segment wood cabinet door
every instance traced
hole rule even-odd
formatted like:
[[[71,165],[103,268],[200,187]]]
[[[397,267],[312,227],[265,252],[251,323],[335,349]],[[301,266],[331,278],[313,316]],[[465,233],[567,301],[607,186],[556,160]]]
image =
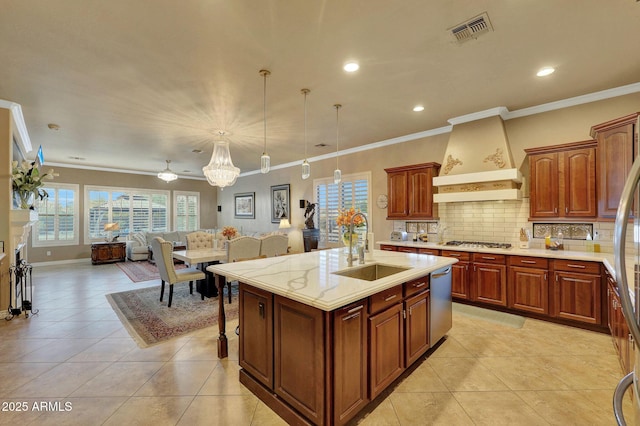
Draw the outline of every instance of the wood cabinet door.
[[[372,400],[404,371],[404,337],[402,313],[403,304],[399,303],[368,319],[369,320],[370,354],[369,352],[370,371],[369,396]]]
[[[556,317],[591,324],[601,324],[601,276],[561,271],[555,271],[554,285],[553,306],[552,315]]]
[[[473,275],[471,293],[472,300],[503,306],[507,306],[506,277],[506,265],[502,265],[485,263],[474,263],[473,268]]]
[[[429,313],[430,292],[428,290],[410,298],[405,301],[405,311],[406,315],[405,322],[406,341],[405,346],[405,365],[409,366],[429,349]]]
[[[469,262],[464,261],[460,261],[457,263],[452,265],[452,298],[464,299],[466,300],[470,299],[470,295],[469,288],[470,290],[469,275],[468,271],[469,269]]]
[[[407,172],[408,192],[408,217],[413,218],[431,218],[434,216],[433,191],[432,182],[433,172],[433,168],[426,168],[422,169],[410,170]]]
[[[563,211],[561,216],[570,217],[597,217],[596,188],[596,153],[595,148],[585,148],[568,151],[562,154],[563,163],[561,172],[560,187],[559,191],[563,198]]]
[[[325,410],[325,352],[324,337],[327,330],[325,322],[325,312],[318,309],[277,295],[274,298],[274,390],[277,395],[315,424],[323,424]]]
[[[239,365],[270,389],[273,389],[273,302],[271,293],[240,283],[239,294],[239,322],[241,338],[239,340]]]
[[[508,293],[508,307],[510,308],[547,315],[549,314],[548,277],[548,271],[543,269],[531,268],[513,266],[509,268]]]
[[[598,196],[598,216],[604,218],[615,218],[616,216],[621,193],[634,160],[633,137],[633,123],[601,131],[597,134],[598,148],[598,182],[599,187]]]
[[[334,328],[333,342],[334,348],[333,394],[334,408],[334,423],[340,425],[345,423],[354,416],[369,402],[368,395],[368,358],[367,301],[366,299],[340,309],[333,312]]]
[[[530,217],[535,218],[558,217],[559,196],[558,157],[558,152],[530,155]]]
[[[401,172],[388,172],[387,175],[388,195],[387,218],[405,218],[408,214],[408,190],[407,171]]]

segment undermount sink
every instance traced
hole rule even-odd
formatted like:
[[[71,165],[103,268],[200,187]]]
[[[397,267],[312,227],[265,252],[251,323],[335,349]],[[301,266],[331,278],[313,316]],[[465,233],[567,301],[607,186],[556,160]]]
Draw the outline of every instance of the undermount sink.
[[[394,266],[381,264],[371,264],[363,267],[333,272],[333,274],[339,275],[347,277],[370,281],[372,281],[412,269],[411,268]]]

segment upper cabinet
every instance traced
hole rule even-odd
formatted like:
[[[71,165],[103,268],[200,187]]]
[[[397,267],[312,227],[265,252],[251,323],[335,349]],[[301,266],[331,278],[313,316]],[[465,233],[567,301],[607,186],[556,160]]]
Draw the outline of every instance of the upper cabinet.
[[[424,163],[415,165],[384,169],[387,173],[388,195],[387,219],[431,219],[437,216],[437,206],[433,202],[433,195],[434,191],[432,183],[433,177],[438,175],[440,164],[436,163]]]
[[[597,142],[597,149],[598,159],[597,164],[598,186],[598,217],[605,219],[615,219],[617,211],[621,193],[635,157],[638,153],[638,144],[636,133],[636,129],[639,112],[596,125],[591,128],[591,135]]]
[[[596,187],[596,140],[589,140],[581,142],[530,149],[525,150],[529,156],[530,172],[530,219],[551,218],[597,218]]]

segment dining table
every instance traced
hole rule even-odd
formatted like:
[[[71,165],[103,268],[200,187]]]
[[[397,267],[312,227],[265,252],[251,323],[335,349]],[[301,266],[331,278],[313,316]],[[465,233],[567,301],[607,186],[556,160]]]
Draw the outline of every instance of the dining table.
[[[196,265],[203,270],[205,265],[211,262],[226,262],[227,258],[227,250],[212,248],[205,248],[203,249],[181,250],[173,251],[172,255],[175,259],[179,259],[192,266]],[[226,358],[228,355],[228,349],[226,333],[226,317],[224,307],[224,292],[225,282],[224,277],[214,274],[215,285],[218,291],[218,326],[219,330],[218,343],[218,354],[219,358]]]

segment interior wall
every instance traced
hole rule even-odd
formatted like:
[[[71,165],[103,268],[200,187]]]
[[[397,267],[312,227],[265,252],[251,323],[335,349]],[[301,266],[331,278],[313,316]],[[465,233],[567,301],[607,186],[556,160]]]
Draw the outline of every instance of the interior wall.
[[[154,176],[80,169],[59,167],[53,167],[55,172],[59,174],[52,182],[59,183],[79,184],[79,209],[80,213],[79,228],[79,236],[80,244],[76,246],[33,247],[30,242],[28,249],[29,253],[29,259],[31,263],[91,258],[90,245],[84,245],[84,229],[85,224],[84,209],[84,186],[91,185],[124,188],[137,188],[159,190],[200,192],[200,228],[216,228],[216,220],[217,192],[216,188],[211,186],[205,180],[181,179],[167,183]],[[174,224],[170,224],[171,230]]]
[[[10,235],[10,209],[12,202],[11,170],[12,146],[12,123],[10,110],[4,108],[0,108],[0,189],[0,221],[0,239],[4,244],[4,249],[6,256],[0,267],[0,309],[5,309],[9,304],[9,267],[14,258],[8,253],[10,245],[9,241]]]

